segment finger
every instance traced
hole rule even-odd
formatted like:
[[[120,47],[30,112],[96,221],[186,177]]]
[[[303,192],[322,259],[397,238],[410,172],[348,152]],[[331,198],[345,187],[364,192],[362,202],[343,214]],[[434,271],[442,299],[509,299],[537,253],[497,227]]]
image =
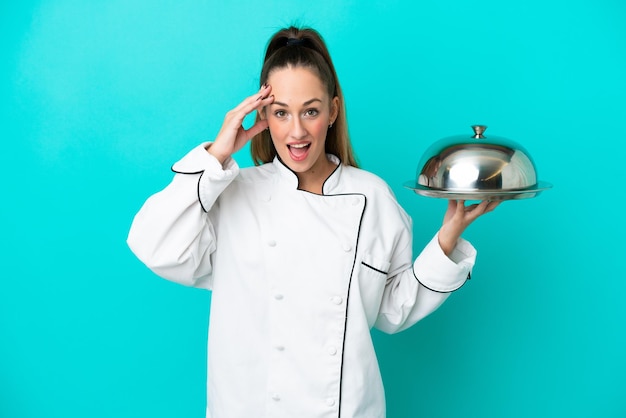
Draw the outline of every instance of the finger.
[[[483,201],[482,201],[477,205],[475,207],[475,212],[477,212],[478,216],[484,213],[488,207],[489,201],[485,200]]]
[[[259,102],[269,97],[271,90],[271,86],[267,85],[262,86],[258,92],[244,99],[233,111],[243,111],[247,114],[259,106]]]
[[[495,209],[501,202],[502,201],[496,201],[486,200],[481,202],[480,206],[484,207],[484,208],[481,213],[486,213],[491,211]]]
[[[264,130],[268,127],[268,121],[264,119],[262,119],[258,121],[252,126],[247,130],[245,131],[246,135],[246,139],[248,139],[252,138]]]
[[[489,200],[484,200],[480,202],[478,206],[482,207],[480,208],[482,209],[486,209],[488,206],[490,202]]]
[[[255,111],[260,111],[266,106],[272,103],[274,99],[273,95],[265,97],[259,96],[255,101],[247,104],[239,110],[241,117],[241,123],[245,117]]]
[[[455,215],[456,213],[457,201],[452,199],[448,200],[448,204],[447,209],[444,215],[443,222],[445,224],[451,220]]]
[[[270,103],[274,99],[269,100],[269,92],[271,92],[271,86],[265,84],[259,91],[259,92],[246,98],[238,105],[233,109],[227,113],[225,122],[233,129],[237,129],[238,130],[246,116],[256,110]]]
[[[471,212],[475,211],[479,204],[472,204],[470,205],[465,207],[464,211],[467,212]]]
[[[485,212],[490,212],[494,210],[495,208],[501,204],[501,201],[490,201],[486,208]]]
[[[460,201],[456,201],[456,212],[457,214],[461,214],[465,212],[465,201],[463,200],[458,200]]]
[[[467,206],[466,207],[465,205],[463,210],[464,214],[474,214],[479,213],[477,214],[482,214],[483,211],[485,206],[480,203],[474,203]]]
[[[471,222],[472,222],[479,217],[489,211],[489,205],[492,203],[489,201],[483,201],[476,205],[473,205],[474,207],[470,213],[468,213],[468,217],[470,221]],[[494,209],[497,204],[496,204],[494,207],[493,205]]]

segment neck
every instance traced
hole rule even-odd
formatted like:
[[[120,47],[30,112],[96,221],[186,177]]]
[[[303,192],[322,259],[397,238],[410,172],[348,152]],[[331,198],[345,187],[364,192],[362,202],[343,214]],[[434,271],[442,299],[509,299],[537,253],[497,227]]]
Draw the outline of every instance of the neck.
[[[308,171],[300,173],[296,173],[298,178],[298,189],[317,194],[323,194],[323,184],[333,172],[337,166],[326,158],[323,158],[319,165],[318,163]]]

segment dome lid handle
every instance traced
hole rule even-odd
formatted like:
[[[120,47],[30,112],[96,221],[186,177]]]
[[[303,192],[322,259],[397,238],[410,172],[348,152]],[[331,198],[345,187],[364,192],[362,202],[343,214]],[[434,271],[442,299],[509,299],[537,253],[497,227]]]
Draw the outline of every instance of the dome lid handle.
[[[478,139],[482,139],[486,137],[484,136],[483,135],[484,131],[488,128],[487,127],[486,125],[473,125],[471,126],[474,131],[474,136],[471,138]]]

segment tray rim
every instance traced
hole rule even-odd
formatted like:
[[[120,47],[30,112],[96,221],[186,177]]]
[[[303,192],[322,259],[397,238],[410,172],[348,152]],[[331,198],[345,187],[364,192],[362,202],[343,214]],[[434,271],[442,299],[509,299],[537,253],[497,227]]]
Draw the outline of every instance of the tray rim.
[[[434,189],[423,185],[417,184],[415,180],[411,180],[404,183],[404,187],[412,190],[416,193],[423,196],[437,198],[465,200],[505,200],[531,198],[535,197],[542,192],[552,188],[552,184],[544,181],[540,181],[532,187],[524,189],[508,190],[497,191],[481,190],[471,191]]]

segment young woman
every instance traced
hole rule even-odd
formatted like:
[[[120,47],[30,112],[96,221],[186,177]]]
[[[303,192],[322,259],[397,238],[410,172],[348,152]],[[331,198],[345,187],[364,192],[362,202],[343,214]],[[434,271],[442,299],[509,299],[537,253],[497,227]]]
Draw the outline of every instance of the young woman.
[[[261,89],[228,113],[215,140],[196,147],[173,166],[174,178],[165,189],[149,198],[134,219],[128,239],[131,249],[152,271],[168,280],[212,290],[208,350],[208,394],[207,417],[220,418],[281,417],[385,417],[385,405],[383,387],[370,334],[372,326],[389,333],[404,330],[436,309],[451,292],[463,285],[473,266],[476,250],[459,236],[471,222],[497,205],[486,202],[465,207],[464,202],[450,201],[441,229],[415,260],[412,256],[412,221],[398,204],[388,186],[377,176],[357,168],[349,139],[342,92],[327,47],[317,31],[292,27],[277,32],[269,42],[260,79]],[[240,169],[231,156],[250,140],[255,167]],[[256,123],[247,130],[241,127],[245,116],[257,111]]]

